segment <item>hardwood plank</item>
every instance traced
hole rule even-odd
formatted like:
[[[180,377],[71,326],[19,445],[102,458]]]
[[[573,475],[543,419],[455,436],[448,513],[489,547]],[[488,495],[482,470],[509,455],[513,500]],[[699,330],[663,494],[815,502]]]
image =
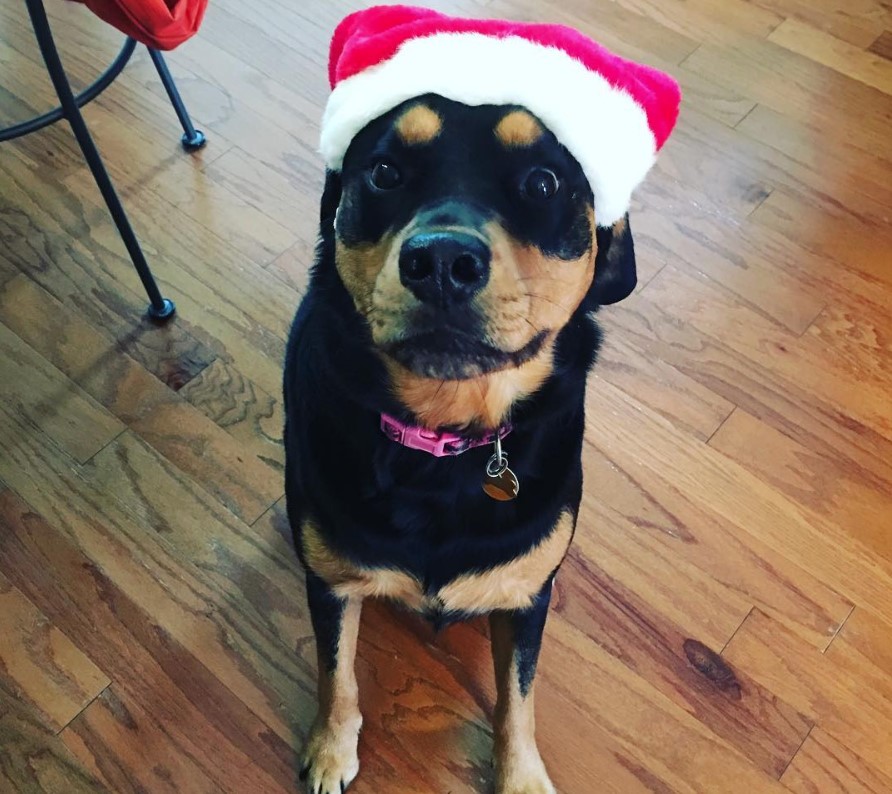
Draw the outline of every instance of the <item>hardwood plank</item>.
[[[214,355],[177,321],[160,329],[143,318],[147,302],[130,261],[120,254],[122,244],[108,217],[104,205],[96,210],[108,229],[106,245],[95,239],[85,245],[85,208],[67,194],[54,187],[56,176],[41,176],[39,168],[13,157],[2,160],[0,180],[4,182],[3,200],[14,197],[33,212],[30,216],[22,209],[0,213],[0,226],[11,241],[6,253],[21,270],[39,282],[58,299],[75,308],[101,328],[148,369],[176,388],[209,363]],[[125,280],[131,284],[132,290],[122,286]],[[53,206],[53,212],[46,212],[46,206]]]
[[[252,452],[256,457],[284,474],[284,448],[282,438],[284,419],[281,398],[272,396],[243,376],[232,366],[218,359],[203,371],[180,391],[181,396],[221,427],[242,444],[243,448]]]
[[[883,594],[892,586],[892,565],[849,536],[846,531],[786,499],[720,453],[684,435],[596,376],[589,389],[589,400],[595,399],[601,410],[587,414],[587,439],[612,459],[639,470],[643,468],[658,475],[672,474],[673,486],[699,506],[706,506],[736,527],[738,533],[752,536],[814,576],[850,602],[868,603],[878,614],[892,615],[891,606]],[[832,637],[842,620],[827,627],[826,638]]]
[[[884,619],[868,609],[856,608],[827,652],[828,658],[843,661],[876,671],[880,691],[889,691],[888,682],[884,681],[892,667],[892,622]]]
[[[19,274],[19,270],[11,260],[0,250],[0,287]]]
[[[796,334],[804,333],[827,302],[868,303],[881,308],[892,295],[892,290],[881,279],[827,256],[825,250],[810,251],[789,237],[749,218],[736,222],[683,205],[680,190],[669,191],[646,184],[637,195],[643,206],[635,213],[636,239],[646,233],[645,246],[659,248],[676,262],[709,275],[757,311],[770,317]],[[670,224],[662,217],[670,213],[674,221]]]
[[[826,291],[824,284],[804,288],[802,273],[815,281],[822,272],[830,270],[826,262],[801,261],[808,255],[796,247],[757,236],[762,227],[755,227],[746,219],[737,222],[698,210],[695,206],[680,210],[674,194],[663,191],[661,186],[653,185],[639,193],[641,205],[634,213],[632,224],[637,248],[643,258],[655,252],[677,267],[681,266],[690,272],[708,274],[748,306],[751,310],[799,336],[808,328],[825,305]]]
[[[888,379],[882,371],[871,371],[871,377],[859,383],[859,400],[851,401],[852,368],[824,344],[816,344],[778,329],[732,297],[717,283],[707,278],[697,278],[679,269],[667,267],[640,294],[652,303],[669,306],[673,317],[691,324],[703,332],[716,338],[724,337],[730,346],[755,362],[765,371],[777,374],[800,386],[813,400],[825,403],[842,414],[850,416],[888,439],[892,439],[892,407],[888,399]]]
[[[892,157],[885,154],[865,150],[850,134],[847,128],[841,125],[835,127],[821,126],[792,119],[786,115],[759,103],[736,127],[738,131],[779,151],[813,175],[809,180],[812,185],[823,188],[829,195],[845,201],[850,194],[848,186],[853,184],[853,175],[860,186],[863,196],[873,199],[885,206],[889,206],[889,180],[892,176]],[[853,201],[853,209],[857,212],[863,203],[863,199]],[[828,149],[833,149],[833,158],[827,158]]]
[[[265,791],[292,791],[293,780],[291,748],[272,733],[236,696],[165,629],[157,613],[149,614],[111,581],[95,558],[90,559],[9,491],[0,496],[0,510],[8,530],[0,540],[0,568],[59,628],[77,637],[85,650],[117,681],[120,688],[150,713],[163,720],[193,757],[203,759],[203,767],[221,791],[243,791],[262,786]],[[131,670],[140,669],[140,675],[132,676]]]
[[[731,664],[746,670],[756,679],[786,699],[817,722],[825,732],[848,747],[856,747],[859,755],[881,773],[889,777],[892,764],[888,751],[888,738],[892,733],[892,710],[888,707],[892,684],[887,673],[859,654],[835,648],[838,641],[844,647],[846,642],[838,638],[823,655],[807,647],[759,610],[754,610],[728,645],[724,655]]]
[[[0,379],[0,398],[34,425],[42,430],[67,453],[80,462],[84,463],[124,429],[124,425],[61,372],[39,355],[4,325],[0,324],[0,368],[18,376]]]
[[[295,243],[296,233],[271,219],[247,199],[246,194],[234,191],[203,171],[190,173],[187,178],[172,179],[165,173],[160,174],[139,189],[150,188],[180,212],[218,237],[251,261],[261,265],[266,265]]]
[[[622,664],[592,642],[592,638],[559,617],[550,623],[550,634],[543,646],[540,668],[542,679],[567,697],[582,704],[599,703],[592,713],[595,721],[613,736],[627,758],[649,770],[660,770],[654,775],[669,792],[685,786],[690,791],[709,792],[717,779],[728,793],[754,791],[769,793],[782,790],[777,782],[748,763],[742,763],[742,757],[724,742],[705,730],[698,720],[643,683]],[[580,677],[571,671],[586,669],[588,674]]]
[[[668,419],[680,428],[703,440],[709,439],[735,407],[729,402],[670,365],[650,358],[632,343],[616,334],[606,334],[598,355],[598,370],[602,377],[635,397],[650,408]]]
[[[4,637],[0,649],[0,686],[31,707],[39,717],[42,725],[55,733],[60,731],[110,683],[109,678],[61,631],[55,626],[4,576],[0,573],[0,636]]]
[[[235,513],[253,521],[281,496],[284,489],[276,469],[256,455],[245,452],[233,437],[127,356],[116,352],[104,355],[97,364],[84,370],[80,357],[70,361],[64,355],[68,347],[61,348],[35,323],[30,323],[29,315],[18,318],[14,329],[28,335],[27,342],[40,346],[39,351],[114,415],[186,472],[202,483],[225,505]],[[106,340],[78,317],[73,315],[42,291],[29,288],[30,297],[42,306],[41,314],[64,326],[64,338],[78,338],[77,351],[101,349]],[[0,298],[0,305],[9,305]]]
[[[305,292],[308,285],[310,268],[315,258],[315,243],[311,238],[305,237],[283,252],[270,263],[266,269],[301,295]]]
[[[732,0],[718,4],[705,0],[686,2],[682,0],[670,0],[664,3],[657,0],[620,0],[620,5],[637,13],[642,17],[656,22],[668,29],[685,35],[695,41],[723,41],[729,39],[736,40],[746,36],[764,38],[784,20],[783,14],[761,7],[755,7],[741,0]]]
[[[176,320],[161,328],[151,322],[139,323],[135,315],[130,318],[131,325],[126,335],[117,340],[89,325],[75,313],[55,300],[24,274],[0,288],[0,307],[5,323],[24,340],[31,340],[31,347],[39,346],[45,357],[74,380],[85,379],[95,370],[101,370],[105,359],[123,352],[176,392],[180,388],[213,360],[213,354],[190,335],[182,331]]]
[[[869,47],[869,51],[882,57],[888,60],[892,60],[892,30],[884,30]]]
[[[892,540],[888,532],[888,519],[892,512],[892,467],[887,466],[881,471],[854,467],[844,459],[803,446],[766,424],[738,408],[710,440],[709,444],[745,467],[779,492],[847,530],[851,535],[886,559],[892,561]]]
[[[232,191],[245,197],[268,216],[286,228],[300,228],[306,237],[308,219],[315,223],[318,216],[318,202],[324,177],[324,169],[314,162],[293,162],[290,173],[267,165],[243,149],[237,147],[220,158],[206,170],[208,177]],[[317,232],[314,227],[311,234]]]
[[[755,603],[815,646],[823,649],[851,609],[851,603],[758,540],[736,530],[734,524],[678,489],[665,471],[656,473],[604,453],[593,438],[584,451],[586,487],[575,544],[579,551],[648,602],[660,604],[663,612],[688,632],[710,646],[723,647]],[[593,405],[596,412],[604,410],[595,398]]]
[[[819,727],[815,727],[812,731],[780,780],[793,794],[884,794],[892,790],[892,779],[878,772],[857,755]]]
[[[726,42],[722,45],[705,42],[682,64],[684,68],[798,121],[826,130],[844,129],[842,133],[859,146],[888,158],[892,152],[892,144],[887,133],[888,123],[885,94],[850,77],[769,41],[749,40],[741,43]],[[857,119],[857,123],[848,123],[848,119]]]
[[[809,24],[855,46],[865,48],[876,36],[889,16],[888,10],[879,0],[824,0],[820,3],[814,3],[809,0],[751,0],[758,5],[771,10],[784,17],[791,17]]]
[[[740,219],[748,216],[775,190],[777,173],[775,168],[756,169],[751,158],[724,151],[723,136],[733,134],[725,125],[710,119],[693,108],[687,108],[648,180],[654,185],[685,185],[686,200],[702,202],[701,211],[715,212],[725,217]],[[709,185],[708,189],[698,190],[695,186],[702,185]]]
[[[789,17],[768,36],[768,40],[825,65],[839,72],[888,94],[892,93],[892,65],[885,59],[842,41],[801,21]]]
[[[663,21],[607,0],[591,0],[585,3],[540,2],[536,0],[497,0],[486,4],[486,9],[479,16],[503,15],[524,21],[555,21],[574,26],[618,52],[632,57],[630,48],[649,53],[646,62],[657,59],[667,64],[677,64],[697,48],[698,38],[668,27]]]
[[[63,731],[60,738],[75,757],[111,790],[123,794],[135,794],[139,792],[169,792],[179,794],[210,794],[221,790],[215,777],[192,752],[168,726],[155,718],[118,691],[114,685],[107,689]]]
[[[890,156],[878,152],[864,153],[856,151],[846,158],[846,147],[840,146],[842,164],[838,166],[816,156],[814,167],[810,167],[807,154],[795,152],[790,156],[772,146],[742,135],[692,109],[680,121],[679,134],[674,134],[667,154],[680,149],[681,161],[677,166],[686,168],[687,181],[680,179],[677,184],[683,186],[682,196],[702,201],[700,194],[706,194],[706,206],[738,216],[749,206],[751,211],[759,206],[775,188],[783,188],[805,196],[819,203],[833,205],[840,217],[867,217],[881,224],[892,206],[892,188],[888,180]],[[825,123],[823,137],[833,147],[835,134]],[[659,179],[648,179],[646,187],[663,186]],[[707,174],[715,183],[698,178],[696,174]],[[845,160],[857,164],[847,169]],[[707,190],[698,190],[697,185],[708,185]],[[721,175],[723,161],[728,173]],[[662,173],[658,164],[656,173]]]
[[[888,470],[888,462],[892,457],[892,443],[867,427],[820,401],[784,376],[768,372],[745,356],[731,349],[725,341],[704,334],[669,314],[667,307],[647,301],[642,294],[627,300],[624,306],[611,309],[609,330],[634,340],[650,357],[666,361],[803,446],[828,458],[841,460],[854,471],[863,472],[866,480]],[[641,416],[634,413],[631,417],[637,425]]]
[[[84,471],[96,483],[107,483],[108,487],[94,488],[34,434],[25,446],[0,447],[0,474],[104,569],[107,576],[244,702],[284,741],[294,742],[295,720],[302,737],[315,713],[312,632],[302,597],[303,582],[294,553],[280,554],[265,545],[255,531],[240,522],[144,444],[130,442],[129,455],[119,453],[108,465],[123,467],[126,474]],[[122,483],[122,495],[138,494],[140,499],[124,504],[110,487]],[[147,475],[153,487],[142,484]],[[16,418],[4,415],[14,426]]]
[[[35,719],[33,715],[19,703],[0,689],[0,790],[7,794],[108,794],[109,790],[73,758],[61,741]]]
[[[138,226],[155,274],[180,307],[180,318],[167,334],[181,328],[219,355],[235,358],[243,372],[269,390],[278,390],[285,337],[298,299],[288,288],[164,200],[147,191],[141,194],[140,208],[131,209],[131,221]],[[57,298],[77,306],[89,320],[117,338],[127,336],[144,307],[145,298],[137,298],[142,289],[105,208],[88,182],[73,179],[66,190],[30,180],[28,169],[13,157],[2,162],[15,177],[13,196],[42,224],[38,229],[32,225],[14,234],[10,253],[17,258],[17,264]],[[122,306],[120,295],[122,282],[128,289],[133,301]],[[60,210],[47,214],[45,206],[58,206]],[[213,278],[204,278],[207,269],[214,271]],[[159,257],[156,246],[161,246],[165,254]]]
[[[617,581],[601,572],[593,561],[571,552],[561,571],[563,594],[557,613],[629,668],[668,699],[696,717],[699,722],[771,777],[779,777],[802,743],[813,724],[777,696],[748,678],[744,672],[724,666],[717,652],[695,637],[690,637]]]
[[[777,189],[750,216],[753,221],[786,236],[807,251],[860,272],[867,278],[887,290],[892,282],[892,274],[887,266],[887,254],[892,241],[892,231],[888,224],[860,212],[856,214],[842,207],[834,206],[815,197],[783,189]],[[822,217],[824,222],[803,224],[801,218]]]

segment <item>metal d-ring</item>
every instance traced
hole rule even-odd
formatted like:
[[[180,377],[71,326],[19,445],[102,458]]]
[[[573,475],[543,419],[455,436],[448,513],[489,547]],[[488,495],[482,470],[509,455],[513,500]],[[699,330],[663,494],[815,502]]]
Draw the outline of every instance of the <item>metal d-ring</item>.
[[[501,439],[497,434],[494,444],[495,451],[488,461],[486,467],[486,472],[489,477],[498,477],[507,470],[508,466],[507,456],[502,452]]]

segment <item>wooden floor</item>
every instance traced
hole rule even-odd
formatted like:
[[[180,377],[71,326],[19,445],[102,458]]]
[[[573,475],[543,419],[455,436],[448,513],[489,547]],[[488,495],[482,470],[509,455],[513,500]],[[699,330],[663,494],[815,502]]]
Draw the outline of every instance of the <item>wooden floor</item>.
[[[634,297],[601,313],[608,342],[589,389],[585,497],[578,540],[562,573],[545,642],[537,701],[540,746],[561,794],[668,792],[892,793],[892,59],[892,4],[884,0],[454,0],[435,4],[453,12],[570,22],[622,53],[672,71],[687,92],[681,122],[632,211],[642,281]],[[179,151],[177,123],[144,51],[86,115],[163,287],[180,307],[175,323],[159,329],[141,319],[145,297],[68,130],[61,126],[0,148],[0,792],[295,792],[297,752],[313,715],[315,658],[299,569],[288,542],[283,507],[280,377],[285,335],[307,277],[322,170],[316,148],[329,31],[350,5],[342,0],[212,0],[202,32],[168,59],[190,108],[211,142],[194,158]],[[357,794],[489,792],[493,682],[484,627],[469,623],[438,635],[376,604],[364,613],[358,669],[365,720]],[[0,126],[49,107],[53,97],[21,5],[0,3]],[[121,39],[77,5],[49,0],[65,64],[80,86],[110,61]]]

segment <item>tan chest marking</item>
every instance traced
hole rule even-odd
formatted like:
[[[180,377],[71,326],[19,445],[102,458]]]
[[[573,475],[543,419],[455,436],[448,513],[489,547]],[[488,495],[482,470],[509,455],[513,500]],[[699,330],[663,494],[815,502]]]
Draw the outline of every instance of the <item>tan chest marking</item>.
[[[303,550],[308,566],[341,596],[390,598],[418,611],[439,610],[478,613],[528,607],[549,575],[559,566],[571,542],[574,529],[574,518],[568,510],[560,515],[551,533],[541,542],[522,556],[486,571],[465,574],[448,583],[434,595],[425,594],[421,582],[413,576],[397,569],[365,568],[339,557],[324,542],[317,528],[310,522],[305,523],[302,534]]]

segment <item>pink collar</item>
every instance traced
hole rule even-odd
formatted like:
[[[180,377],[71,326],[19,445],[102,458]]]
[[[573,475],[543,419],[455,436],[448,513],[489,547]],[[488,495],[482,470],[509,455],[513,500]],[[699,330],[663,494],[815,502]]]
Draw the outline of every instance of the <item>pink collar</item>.
[[[456,456],[472,448],[493,444],[497,439],[503,439],[512,431],[511,424],[504,424],[496,430],[476,437],[467,437],[456,433],[432,431],[422,427],[408,425],[389,415],[381,414],[381,429],[388,438],[406,447],[426,452],[436,457]]]

